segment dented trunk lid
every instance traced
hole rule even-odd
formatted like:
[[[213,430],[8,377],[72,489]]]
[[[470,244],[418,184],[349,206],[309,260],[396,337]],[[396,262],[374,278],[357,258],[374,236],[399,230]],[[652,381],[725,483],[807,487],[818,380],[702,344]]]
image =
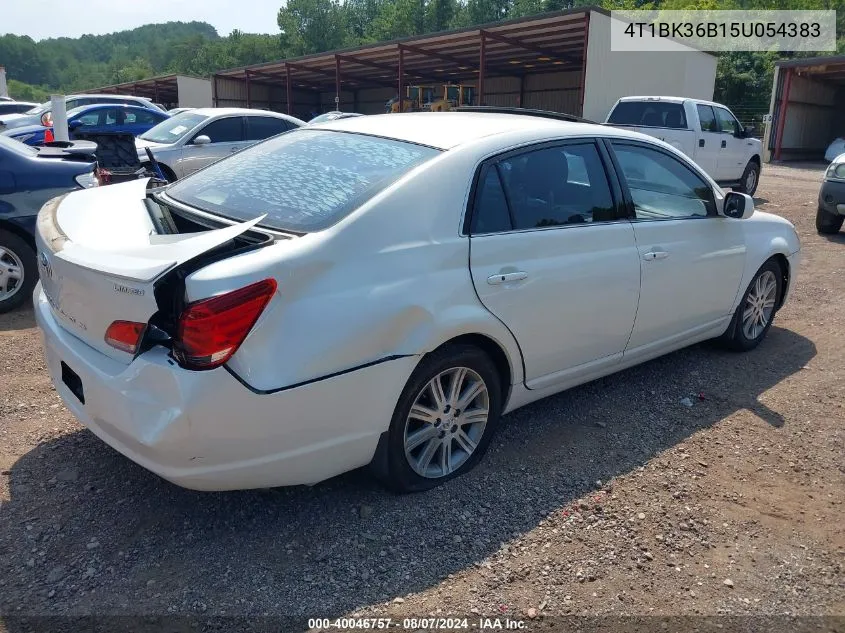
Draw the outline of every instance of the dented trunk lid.
[[[105,334],[110,324],[117,320],[147,323],[158,310],[154,284],[170,271],[232,240],[255,226],[261,218],[216,229],[184,234],[158,234],[145,201],[147,179],[114,185],[75,192],[48,202],[39,213],[36,234],[39,270],[43,291],[59,324],[70,333],[111,358],[128,364],[134,356],[105,343]]]

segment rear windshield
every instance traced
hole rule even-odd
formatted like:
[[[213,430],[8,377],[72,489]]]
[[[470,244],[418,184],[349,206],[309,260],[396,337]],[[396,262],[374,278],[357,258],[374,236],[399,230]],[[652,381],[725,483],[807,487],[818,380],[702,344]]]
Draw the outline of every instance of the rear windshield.
[[[343,132],[299,129],[273,138],[212,165],[173,185],[167,191],[168,196],[186,204],[237,220],[249,220],[266,213],[263,225],[285,231],[306,232],[321,230],[335,223],[413,168],[439,154],[437,149],[396,140]]]
[[[618,103],[608,118],[608,123],[620,125],[627,125],[653,127],[663,127],[677,129],[686,129],[687,125],[683,105],[678,103],[647,101],[624,101]]]

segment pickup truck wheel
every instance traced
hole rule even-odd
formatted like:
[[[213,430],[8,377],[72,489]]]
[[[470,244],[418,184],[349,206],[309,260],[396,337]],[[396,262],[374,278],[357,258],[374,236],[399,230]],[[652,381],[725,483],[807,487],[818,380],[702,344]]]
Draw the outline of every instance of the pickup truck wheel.
[[[760,166],[757,162],[752,160],[747,165],[743,173],[740,184],[737,188],[737,191],[753,196],[756,191],[759,182]]]
[[[841,229],[845,216],[831,214],[820,207],[817,209],[816,222],[816,227],[818,232],[822,234],[835,234]]]
[[[0,313],[7,312],[21,305],[30,298],[38,276],[35,253],[29,244],[17,235],[0,229]]]

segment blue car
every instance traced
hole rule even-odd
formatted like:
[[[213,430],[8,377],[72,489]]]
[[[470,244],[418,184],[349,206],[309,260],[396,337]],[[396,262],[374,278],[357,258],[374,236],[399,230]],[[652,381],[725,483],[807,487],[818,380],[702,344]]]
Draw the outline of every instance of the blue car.
[[[32,148],[7,137],[0,136],[0,313],[10,310],[29,300],[39,275],[36,262],[34,235],[37,214],[43,204],[52,198],[73,191],[98,185],[94,155],[96,144],[83,142],[69,148]]]
[[[110,132],[138,136],[170,117],[167,113],[136,106],[113,104],[97,104],[72,109],[67,112],[69,135],[72,141],[77,135]],[[42,125],[31,125],[12,128],[2,134],[30,145],[37,146],[53,140],[53,128]],[[53,121],[49,117],[45,122],[49,124]]]

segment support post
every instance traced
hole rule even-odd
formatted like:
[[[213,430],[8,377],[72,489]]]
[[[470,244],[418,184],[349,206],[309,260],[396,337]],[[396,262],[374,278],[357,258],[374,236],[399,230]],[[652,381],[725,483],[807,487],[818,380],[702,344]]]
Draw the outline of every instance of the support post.
[[[518,104],[517,104],[520,108],[524,107],[525,89],[525,75],[521,74],[519,77],[519,89]]]
[[[579,106],[579,112],[576,112],[577,116],[583,117],[584,115],[585,87],[586,83],[588,53],[590,18],[590,11],[587,11],[584,21],[584,29],[583,52],[581,67]]]
[[[245,79],[246,95],[246,99],[247,109],[252,107],[251,97],[250,74],[249,70],[245,70]]]
[[[69,133],[66,109],[65,95],[51,95],[51,109],[53,133],[55,141],[69,141]]]
[[[218,76],[214,73],[212,76],[212,107],[218,107],[218,88],[217,84],[218,80]]]
[[[291,81],[290,68],[288,64],[285,64],[286,78],[286,90],[287,112],[288,115],[292,115],[292,96]]]
[[[777,125],[775,145],[775,152],[774,156],[776,161],[781,160],[781,155],[783,136],[786,120],[786,115],[788,107],[791,84],[792,77],[794,73],[794,69],[788,67],[785,78]]]
[[[335,109],[339,111],[340,109],[341,78],[340,61],[340,57],[337,55],[335,55],[335,76],[336,88],[335,105]]]
[[[402,114],[403,110],[404,99],[403,86],[404,48],[400,44],[399,49],[398,80],[398,112]]]
[[[484,105],[484,85],[485,63],[486,36],[484,31],[480,31],[480,38],[479,62],[478,85],[478,105]]]
[[[154,81],[154,85],[153,83],[154,91],[154,100],[155,104],[160,102],[159,95],[159,88],[158,81]]]

